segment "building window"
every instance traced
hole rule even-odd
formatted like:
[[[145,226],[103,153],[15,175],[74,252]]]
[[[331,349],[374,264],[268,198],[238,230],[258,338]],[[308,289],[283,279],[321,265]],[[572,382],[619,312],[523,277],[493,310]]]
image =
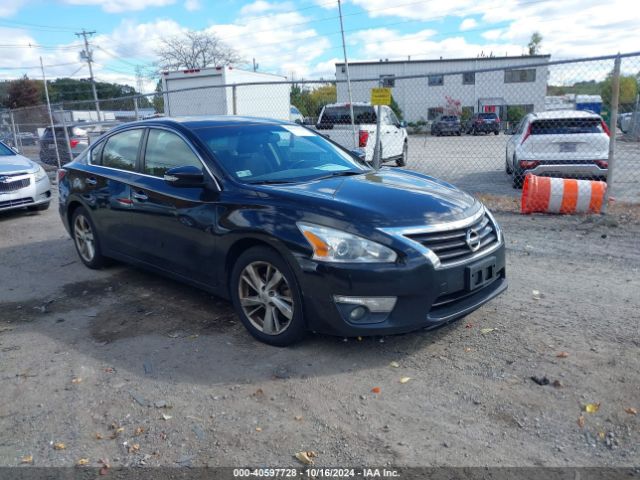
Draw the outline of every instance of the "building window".
[[[444,83],[444,76],[442,75],[429,75],[428,78],[428,85],[431,86],[442,86]]]
[[[428,111],[428,120],[434,120],[440,115],[443,113],[443,107],[437,107],[433,108],[429,108]]]
[[[536,69],[519,69],[517,70],[505,70],[504,75],[504,83],[520,83],[535,82],[536,78]]]
[[[475,83],[475,72],[467,72],[462,74],[462,81],[463,85],[474,85]]]

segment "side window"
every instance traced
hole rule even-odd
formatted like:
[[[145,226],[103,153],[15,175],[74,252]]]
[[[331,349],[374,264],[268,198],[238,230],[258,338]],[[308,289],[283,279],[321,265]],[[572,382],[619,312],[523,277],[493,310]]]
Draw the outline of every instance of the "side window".
[[[102,155],[104,147],[106,142],[101,142],[101,143],[92,148],[90,154],[89,163],[93,165],[102,165]]]
[[[135,171],[136,167],[136,162],[139,146],[143,131],[142,129],[136,129],[127,131],[114,135],[107,140],[102,153],[102,166],[130,171]]]
[[[392,125],[399,125],[400,122],[399,121],[393,110],[389,109],[388,112],[388,116],[389,120]]]
[[[167,170],[175,167],[184,166],[194,166],[202,169],[203,167],[201,162],[185,141],[177,135],[168,131],[156,129],[151,129],[148,136],[145,159],[144,173],[154,176],[163,176]]]
[[[517,130],[517,134],[522,134],[527,123],[527,117],[523,118],[518,126]]]

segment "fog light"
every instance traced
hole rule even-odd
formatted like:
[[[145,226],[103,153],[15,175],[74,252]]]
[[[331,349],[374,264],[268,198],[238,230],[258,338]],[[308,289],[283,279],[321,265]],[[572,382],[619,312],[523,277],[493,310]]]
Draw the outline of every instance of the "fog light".
[[[374,313],[389,312],[393,309],[396,303],[397,297],[360,297],[342,296],[336,295],[333,300],[337,303],[359,305]]]
[[[364,317],[367,313],[367,308],[362,306],[359,306],[355,308],[350,312],[349,316],[352,321],[357,321]]]

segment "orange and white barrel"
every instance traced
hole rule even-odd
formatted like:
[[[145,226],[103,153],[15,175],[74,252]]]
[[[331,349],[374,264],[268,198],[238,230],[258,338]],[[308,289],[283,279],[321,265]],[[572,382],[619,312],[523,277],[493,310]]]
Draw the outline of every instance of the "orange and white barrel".
[[[574,213],[600,213],[607,186],[606,182],[596,181],[542,177],[531,174],[527,174],[523,185],[521,203],[521,213],[532,213],[536,212],[569,214]]]

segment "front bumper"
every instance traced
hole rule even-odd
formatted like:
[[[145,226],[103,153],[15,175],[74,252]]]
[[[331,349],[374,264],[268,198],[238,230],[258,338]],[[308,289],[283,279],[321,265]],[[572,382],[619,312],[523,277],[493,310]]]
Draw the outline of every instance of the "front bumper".
[[[608,173],[608,169],[604,169],[593,163],[581,163],[578,161],[570,164],[564,163],[555,163],[551,162],[541,164],[532,169],[524,170],[523,174],[531,173],[538,176],[572,177],[605,177]]]
[[[43,204],[51,201],[51,186],[47,177],[39,182],[35,182],[35,174],[26,174],[20,176],[12,177],[12,181],[18,181],[22,179],[29,179],[29,185],[23,188],[7,192],[0,191],[0,211],[3,211]]]
[[[461,265],[447,268],[435,268],[425,258],[409,260],[405,264],[356,266],[352,265],[325,264],[299,258],[298,263],[301,270],[299,277],[305,300],[305,316],[310,330],[321,333],[344,336],[383,335],[402,333],[422,329],[432,329],[467,315],[506,290],[505,248],[503,241],[498,248],[485,256]],[[383,316],[384,320],[376,323],[353,323],[333,299],[335,295],[354,297],[398,297],[392,312]],[[469,292],[466,288],[466,267],[494,256],[496,273],[493,281],[476,290]]]

